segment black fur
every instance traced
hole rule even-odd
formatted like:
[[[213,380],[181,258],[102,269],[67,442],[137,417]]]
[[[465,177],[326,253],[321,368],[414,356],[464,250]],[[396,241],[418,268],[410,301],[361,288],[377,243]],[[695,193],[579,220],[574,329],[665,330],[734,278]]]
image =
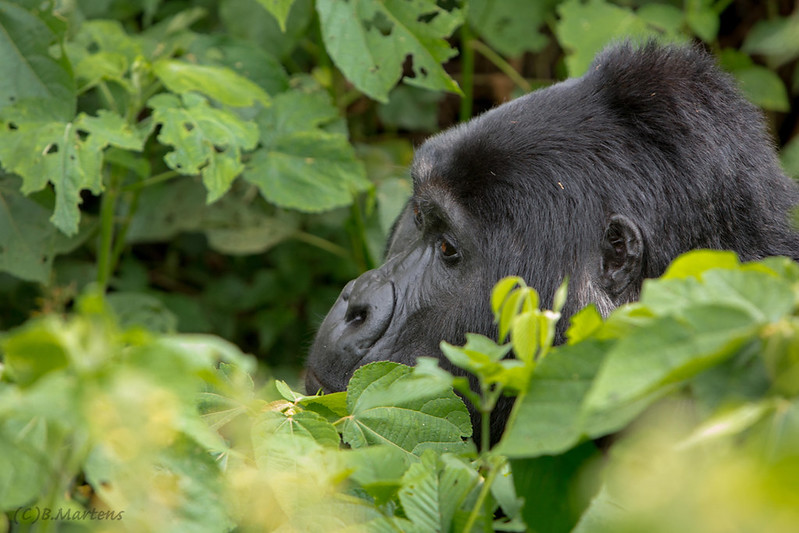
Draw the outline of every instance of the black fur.
[[[307,392],[342,390],[356,367],[380,359],[412,364],[418,356],[439,356],[439,341],[463,344],[466,331],[497,335],[487,303],[492,285],[504,275],[520,275],[540,292],[543,306],[549,306],[556,288],[567,274],[571,279],[566,318],[591,301],[604,313],[637,298],[644,278],[659,276],[677,255],[695,248],[733,249],[744,261],[782,254],[799,260],[799,238],[789,225],[788,213],[799,201],[797,186],[783,174],[760,112],[743,98],[730,77],[717,68],[712,58],[698,48],[650,43],[640,46],[622,43],[599,54],[586,75],[528,94],[429,139],[418,149],[412,168],[414,195],[397,222],[389,243],[385,265],[349,284],[323,323],[308,360]],[[456,250],[454,258],[442,253],[442,238]],[[562,320],[557,333],[560,341],[568,321]]]

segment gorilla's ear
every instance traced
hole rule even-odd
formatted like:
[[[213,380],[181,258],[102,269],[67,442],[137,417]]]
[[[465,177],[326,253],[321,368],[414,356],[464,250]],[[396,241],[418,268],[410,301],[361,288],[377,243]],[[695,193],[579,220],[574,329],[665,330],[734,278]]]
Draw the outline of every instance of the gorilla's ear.
[[[614,214],[610,218],[601,243],[601,254],[600,283],[611,297],[618,298],[631,284],[636,288],[643,272],[644,242],[639,229],[633,221],[624,215]]]

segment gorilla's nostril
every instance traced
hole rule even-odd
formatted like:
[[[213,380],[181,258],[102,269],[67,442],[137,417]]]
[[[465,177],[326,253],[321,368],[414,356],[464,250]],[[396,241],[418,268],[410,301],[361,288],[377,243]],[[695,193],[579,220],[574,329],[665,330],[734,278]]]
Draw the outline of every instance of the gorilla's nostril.
[[[365,307],[356,307],[348,310],[345,319],[348,325],[357,326],[365,322],[368,314]]]

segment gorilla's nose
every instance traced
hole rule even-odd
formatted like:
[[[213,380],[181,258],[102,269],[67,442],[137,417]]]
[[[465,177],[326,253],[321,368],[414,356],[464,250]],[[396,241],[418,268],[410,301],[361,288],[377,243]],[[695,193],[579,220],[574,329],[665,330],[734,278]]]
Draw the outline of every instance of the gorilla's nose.
[[[393,283],[383,277],[379,270],[373,270],[363,274],[358,278],[347,285],[342,292],[341,297],[346,303],[345,326],[340,342],[352,353],[363,354],[383,335],[391,321],[393,314],[395,302],[395,296]]]

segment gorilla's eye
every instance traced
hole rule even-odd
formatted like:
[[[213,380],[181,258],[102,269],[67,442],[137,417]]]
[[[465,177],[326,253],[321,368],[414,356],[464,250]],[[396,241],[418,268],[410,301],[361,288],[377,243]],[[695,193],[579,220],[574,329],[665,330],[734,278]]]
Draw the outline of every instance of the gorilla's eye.
[[[441,238],[438,245],[439,251],[442,257],[446,260],[451,261],[455,260],[459,258],[459,253],[456,247],[450,242],[446,238]]]
[[[417,228],[421,229],[423,221],[421,212],[418,206],[414,206],[414,221]]]

